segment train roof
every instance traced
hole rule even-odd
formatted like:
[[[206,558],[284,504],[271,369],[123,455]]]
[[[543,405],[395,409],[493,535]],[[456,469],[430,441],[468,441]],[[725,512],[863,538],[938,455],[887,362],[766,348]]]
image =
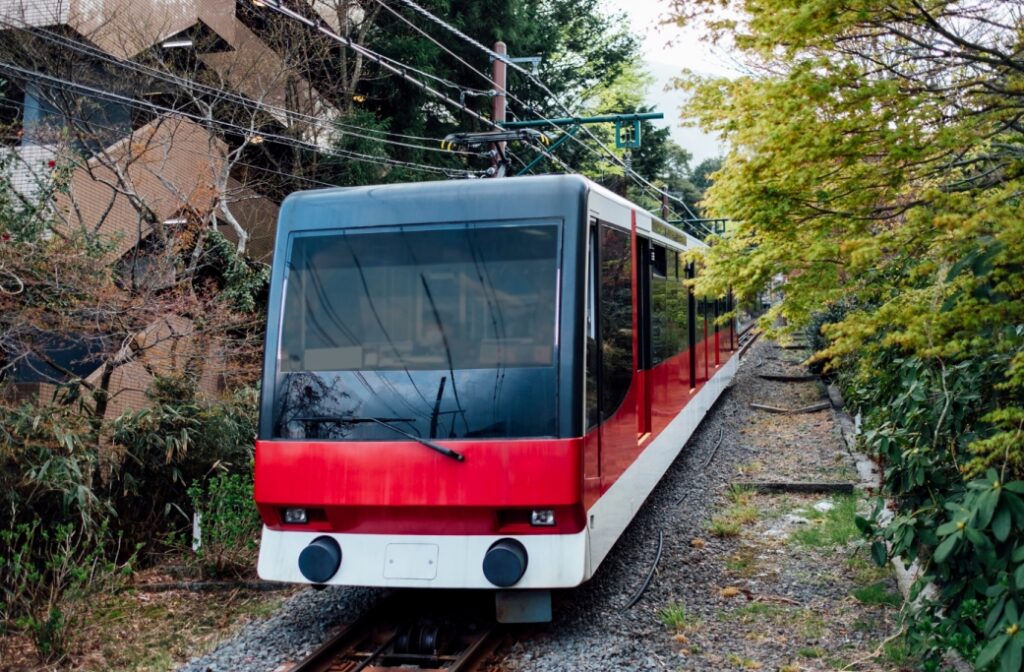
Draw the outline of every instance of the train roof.
[[[593,192],[621,206],[635,210],[647,217],[686,236],[689,243],[701,246],[701,242],[636,204],[580,175],[543,175],[497,179],[449,180],[352,187],[342,187],[295,192],[286,198],[280,209],[278,235],[284,235],[292,231],[313,230],[334,227],[338,221],[345,221],[347,226],[374,226],[383,221],[393,224],[456,221],[470,221],[478,219],[512,219],[536,217],[539,212],[564,210],[566,199],[577,199],[581,206],[588,193]]]

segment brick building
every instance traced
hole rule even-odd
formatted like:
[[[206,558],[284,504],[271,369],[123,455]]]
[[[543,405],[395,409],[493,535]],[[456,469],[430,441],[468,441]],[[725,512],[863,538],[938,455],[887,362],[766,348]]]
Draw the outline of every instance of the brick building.
[[[28,196],[36,196],[40,180],[54,170],[68,170],[68,190],[53,199],[61,226],[97,231],[110,242],[109,263],[153,282],[160,280],[160,269],[145,265],[145,252],[162,233],[197,217],[236,243],[241,240],[250,259],[266,262],[271,254],[278,201],[291,186],[273,178],[284,174],[279,161],[261,161],[261,156],[288,155],[288,146],[257,148],[264,136],[298,138],[308,147],[324,141],[324,125],[309,122],[338,114],[333,106],[276,47],[241,19],[248,4],[231,0],[0,0],[0,36],[6,43],[2,78],[7,82],[0,113],[8,133],[0,152],[11,161],[11,187]],[[131,347],[137,354],[118,366],[109,383],[108,418],[146,404],[144,393],[154,375],[172,372],[197,355],[208,363],[201,377],[201,390],[214,394],[219,388],[216,347],[193,342],[194,327],[187,317],[168,313],[140,331]],[[61,376],[50,367],[30,362],[17,372],[19,395],[48,395]],[[72,337],[55,336],[54,358],[87,382],[99,376]],[[335,18],[316,0],[308,9]]]

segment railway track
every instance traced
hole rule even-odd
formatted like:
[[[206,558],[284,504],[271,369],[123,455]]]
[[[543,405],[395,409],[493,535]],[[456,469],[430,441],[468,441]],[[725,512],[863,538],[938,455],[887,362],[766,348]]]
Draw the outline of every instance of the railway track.
[[[410,591],[394,591],[355,622],[351,623],[312,654],[292,668],[289,672],[382,672],[399,668],[424,672],[469,672],[481,669],[500,642],[503,632],[493,619],[493,601],[472,593]]]

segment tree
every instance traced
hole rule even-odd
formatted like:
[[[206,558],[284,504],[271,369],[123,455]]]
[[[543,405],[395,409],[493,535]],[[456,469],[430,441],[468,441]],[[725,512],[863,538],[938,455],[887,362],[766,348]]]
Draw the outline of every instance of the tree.
[[[637,41],[600,9],[598,0],[525,0],[493,6],[463,0],[423,2],[424,8],[490,47],[494,41],[504,40],[512,56],[541,55],[539,77],[569,109],[575,110],[626,71],[637,51]],[[382,11],[365,35],[364,45],[434,77],[428,82],[450,98],[464,101],[467,106],[485,117],[490,117],[490,64],[485,53],[409,10]],[[457,131],[489,131],[491,127],[443,103],[373,63],[366,64],[357,93],[358,104],[346,113],[351,120],[398,135],[440,138]],[[389,146],[339,134],[334,146],[348,151],[356,147],[377,152],[381,158],[460,170],[486,168],[486,160],[443,153],[417,139]],[[566,111],[531,79],[512,68],[508,69],[509,119],[524,119],[566,116]],[[361,179],[376,181],[421,179],[425,176],[399,168],[367,172],[360,169]],[[581,151],[571,143],[558,151],[572,165]],[[512,147],[512,151],[529,161],[535,151]],[[329,178],[353,175],[347,169],[341,173]],[[425,76],[410,72],[421,80]]]
[[[1021,2],[930,0],[786,3],[773,0],[740,0],[726,4],[700,1],[674,4],[680,21],[702,21],[713,39],[729,38],[748,63],[748,74],[733,80],[689,76],[685,85],[695,93],[690,112],[705,128],[721,132],[732,148],[705,199],[711,214],[736,220],[735,234],[713,245],[702,288],[751,294],[781,275],[785,300],[771,312],[801,326],[825,308],[834,314],[823,329],[827,347],[817,356],[831,364],[866,415],[866,440],[886,465],[886,490],[900,505],[896,522],[882,533],[894,553],[923,558],[928,576],[940,582],[939,603],[930,605],[911,631],[930,659],[953,645],[985,669],[994,661],[1004,670],[1018,670],[1024,645],[1017,622],[1024,603],[1024,510],[1016,491],[1024,491],[1024,354],[1024,214],[1020,197],[1024,182],[1024,156],[1019,109],[1022,102]],[[875,555],[884,561],[888,549],[878,541]]]
[[[704,160],[693,169],[691,180],[694,187],[702,196],[709,189],[713,182],[711,175],[721,169],[724,163],[724,157],[711,157]]]

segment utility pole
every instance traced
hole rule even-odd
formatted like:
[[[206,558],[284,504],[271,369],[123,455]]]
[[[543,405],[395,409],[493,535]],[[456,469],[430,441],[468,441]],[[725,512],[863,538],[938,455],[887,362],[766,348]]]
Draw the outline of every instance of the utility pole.
[[[500,126],[506,119],[506,104],[507,100],[506,93],[507,46],[503,41],[499,41],[494,44],[493,51],[500,56],[492,61],[492,83],[495,94],[492,98],[492,122]],[[505,154],[506,142],[494,142],[494,155],[492,159],[493,177],[503,177],[506,167]]]
[[[669,196],[667,192],[663,190],[661,196],[661,216],[663,220],[668,221],[670,212],[669,209]],[[666,189],[667,191],[667,184]]]

